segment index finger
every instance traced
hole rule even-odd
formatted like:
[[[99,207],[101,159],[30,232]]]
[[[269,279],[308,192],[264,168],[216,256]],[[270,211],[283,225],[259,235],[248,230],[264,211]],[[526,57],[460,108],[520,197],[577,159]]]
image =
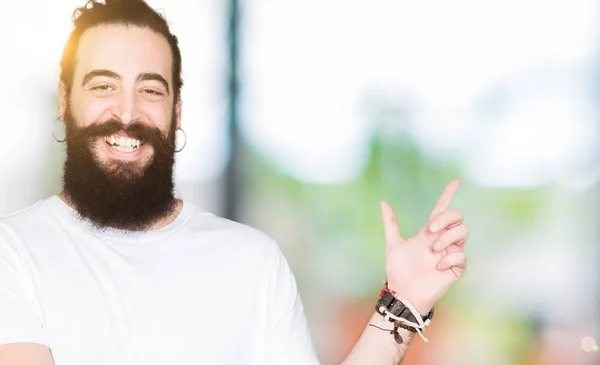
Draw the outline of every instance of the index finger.
[[[455,179],[449,182],[434,208],[429,218],[430,221],[444,211],[448,209],[456,192],[460,186],[461,182],[460,179]]]

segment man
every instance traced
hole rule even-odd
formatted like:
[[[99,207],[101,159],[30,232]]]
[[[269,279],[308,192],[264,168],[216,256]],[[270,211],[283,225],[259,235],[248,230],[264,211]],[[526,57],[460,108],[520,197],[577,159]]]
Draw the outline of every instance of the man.
[[[106,4],[92,1],[75,12],[74,29],[64,49],[59,88],[59,119],[65,123],[67,155],[62,194],[46,199],[0,220],[0,364],[46,365],[117,364],[288,364],[309,365],[318,364],[292,273],[276,244],[261,232],[210,214],[188,202],[174,199],[172,175],[177,132],[181,127],[181,58],[176,37],[171,34],[165,21],[141,0],[106,0]],[[389,284],[381,312],[374,312],[369,325],[343,364],[399,364],[416,331],[420,335],[435,303],[465,271],[464,245],[469,231],[462,223],[462,211],[448,209],[460,181],[452,180],[436,205],[426,226],[414,238],[402,239],[390,206],[381,203],[386,239],[386,271]]]

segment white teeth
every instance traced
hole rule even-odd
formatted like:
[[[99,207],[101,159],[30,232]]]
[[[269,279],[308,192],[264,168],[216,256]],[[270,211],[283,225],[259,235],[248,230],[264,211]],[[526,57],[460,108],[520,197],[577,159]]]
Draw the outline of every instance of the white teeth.
[[[105,141],[109,144],[114,148],[120,151],[125,152],[131,152],[139,148],[143,143],[139,140],[121,136],[112,135],[105,137]]]

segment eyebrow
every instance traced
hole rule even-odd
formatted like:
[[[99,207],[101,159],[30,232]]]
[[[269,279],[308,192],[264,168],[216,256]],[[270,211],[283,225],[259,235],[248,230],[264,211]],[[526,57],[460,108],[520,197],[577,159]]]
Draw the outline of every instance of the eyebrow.
[[[93,70],[87,73],[84,77],[82,82],[82,86],[83,86],[89,82],[93,78],[102,76],[112,78],[119,80],[122,80],[122,77],[118,74],[112,71],[104,69],[96,69],[98,70]]]
[[[115,79],[121,81],[122,77],[118,74],[116,72],[104,69],[97,69],[89,72],[85,75],[82,82],[82,87],[86,84],[91,80],[96,77],[107,77]],[[166,90],[167,94],[170,94],[167,80],[162,76],[156,73],[140,73],[136,79],[136,82],[145,81],[158,81],[163,85]]]

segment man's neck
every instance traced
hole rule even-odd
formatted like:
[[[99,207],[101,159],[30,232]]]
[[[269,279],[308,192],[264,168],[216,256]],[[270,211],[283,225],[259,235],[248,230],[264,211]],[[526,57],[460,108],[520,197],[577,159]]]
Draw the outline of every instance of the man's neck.
[[[169,213],[163,217],[159,219],[149,227],[146,231],[151,231],[160,229],[172,223],[177,217],[181,211],[183,206],[183,201],[177,198],[174,203],[175,207]],[[72,208],[76,210],[76,208],[70,201],[63,191],[58,196],[63,202]],[[127,230],[126,226],[122,228],[120,227],[112,227],[120,229]]]

